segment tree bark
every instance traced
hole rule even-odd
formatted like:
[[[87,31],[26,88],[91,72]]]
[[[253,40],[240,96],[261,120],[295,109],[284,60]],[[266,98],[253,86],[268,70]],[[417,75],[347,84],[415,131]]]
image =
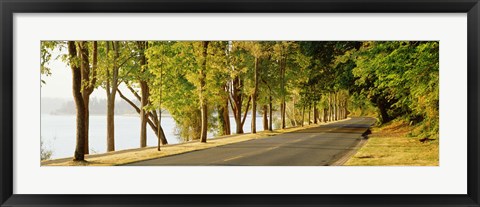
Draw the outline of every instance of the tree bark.
[[[147,126],[148,113],[146,109],[145,108],[148,104],[149,103],[148,98],[149,100],[149,88],[147,83],[144,79],[143,77],[139,77],[139,81],[141,93],[140,122],[141,126],[140,127],[140,147],[142,148],[147,146],[147,131],[146,124]],[[137,44],[140,54],[139,60],[140,70],[142,74],[145,73],[146,69],[146,62],[145,51],[147,42],[143,41],[138,41]]]
[[[221,134],[219,135],[226,135],[226,122],[224,116],[224,106],[219,106],[218,109],[218,113],[219,119],[218,117],[219,125],[221,130]]]
[[[268,115],[270,118],[268,121],[268,129],[269,131],[273,131],[273,107],[272,98],[271,94],[268,98]]]
[[[297,126],[298,125],[297,122],[295,108],[295,100],[293,97],[292,103],[293,101],[292,108],[292,114],[293,122],[293,126]]]
[[[345,101],[345,118],[347,118],[349,114],[348,107],[348,97]]]
[[[141,97],[141,105],[140,110],[141,108],[140,115],[141,122],[140,133],[140,147],[142,148],[147,146],[147,131],[146,129],[148,112],[147,111],[145,108],[148,104],[148,86],[146,82],[144,81],[140,81]]]
[[[337,105],[336,98],[336,94],[334,91],[332,98],[333,98],[332,102],[333,106],[332,105],[333,109],[333,120],[336,121],[337,119],[337,110],[336,103]]]
[[[243,126],[246,119],[247,113],[249,109],[250,105],[251,97],[250,95],[248,102],[247,100],[247,105],[243,115],[243,117],[241,121],[241,126]]]
[[[89,50],[87,42],[82,41],[78,44],[80,52],[81,69],[82,91],[82,98],[84,103],[85,109],[85,136],[84,153],[89,155],[89,97],[93,91],[95,87],[96,81],[97,55],[97,43],[95,40],[93,43],[93,62],[92,68],[90,68],[89,57]]]
[[[85,140],[84,147],[84,152],[85,154],[89,154],[89,95],[86,95],[86,93],[82,93],[82,99],[83,97],[85,115],[84,122],[85,128],[84,126],[85,132],[85,137],[84,142]]]
[[[263,105],[263,130],[266,131],[268,130],[268,107],[267,105]]]
[[[314,124],[315,124],[319,123],[317,122],[318,114],[318,110],[316,106],[316,105],[315,101],[313,106],[314,108],[313,112],[314,114],[313,113],[314,120]]]
[[[251,119],[252,117],[251,126],[251,130],[254,135],[256,132],[256,109],[257,103],[256,105],[258,86],[258,59],[259,58],[255,57],[254,68],[254,91],[252,95],[252,112]]]
[[[333,112],[332,107],[333,109],[332,104],[332,95],[329,91],[328,106],[328,121],[333,121]]]
[[[286,57],[282,57],[282,59],[280,63],[281,81],[281,107],[281,128],[284,129],[286,128],[285,117],[286,119],[286,103],[285,98],[286,94],[285,87],[285,67]],[[283,56],[285,56],[284,54]]]
[[[302,112],[302,121],[301,126],[303,127],[304,126],[305,112],[305,105],[303,105]]]
[[[377,101],[377,105],[380,111],[380,114],[382,119],[382,123],[386,123],[390,121],[391,119],[389,115],[388,114],[388,109],[386,105],[383,101]]]
[[[325,108],[323,108],[323,117],[322,122],[324,122],[324,123],[328,122],[327,119],[327,109]]]
[[[309,126],[312,122],[311,113],[312,115],[312,107],[311,103],[308,107],[308,124]]]
[[[200,70],[200,90],[201,120],[201,127],[200,140],[202,143],[206,143],[207,141],[208,118],[207,109],[208,109],[207,105],[207,101],[204,93],[205,91],[206,79],[206,71],[207,53],[208,49],[209,41],[204,41],[202,42],[203,48],[203,60],[202,67]]]
[[[114,99],[110,98],[107,102],[107,150],[108,152],[113,151],[115,151],[114,134]]]
[[[244,134],[242,120],[241,118],[242,116],[243,94],[242,96],[243,81],[242,81],[240,76],[238,74],[232,81],[231,89],[230,91],[231,99],[229,98],[234,116],[236,125],[236,133],[239,134]]]
[[[68,48],[69,52],[70,64],[72,75],[72,91],[76,107],[76,146],[73,159],[75,161],[84,161],[85,139],[85,107],[82,96],[81,88],[82,84],[81,83],[82,79],[81,74],[81,70],[75,60],[77,57],[77,49],[74,41],[68,41]]]
[[[163,127],[162,129],[160,125],[160,133],[158,127],[159,127],[158,123],[160,123],[159,120],[161,116],[161,113],[158,117],[155,113],[149,112],[148,113],[147,122],[148,124],[155,133],[157,139],[160,139],[162,145],[164,145],[168,144],[168,142],[163,132]],[[117,91],[120,97],[124,100],[131,106],[132,106],[139,115],[141,112],[141,111],[139,107],[135,105],[135,103],[123,95],[123,94],[118,88]]]
[[[230,129],[230,124],[228,106],[228,99],[225,99],[224,104],[223,103],[220,107],[219,105],[219,113],[218,111],[219,116],[219,120],[222,131],[222,134],[220,135],[229,135],[231,134]]]
[[[115,104],[115,100],[118,84],[118,75],[119,69],[118,65],[119,51],[119,42],[115,40],[112,44],[114,51],[114,56],[112,72],[112,76],[111,78],[109,72],[107,68],[107,85],[106,89],[107,93],[107,152],[115,151],[114,134],[114,116]],[[107,51],[110,49],[107,45]]]
[[[86,42],[82,41],[78,43],[80,54],[81,67],[82,93],[82,98],[84,103],[84,107],[85,115],[84,120],[85,128],[84,126],[85,132],[85,139],[84,137],[85,142],[84,147],[85,147],[84,152],[85,154],[89,154],[89,97],[90,95],[89,90],[90,74],[89,55],[88,46]]]
[[[231,133],[231,128],[229,112],[228,103],[229,103],[228,99],[225,99],[225,103],[223,107],[223,118],[225,123],[224,130],[224,135],[230,135]]]

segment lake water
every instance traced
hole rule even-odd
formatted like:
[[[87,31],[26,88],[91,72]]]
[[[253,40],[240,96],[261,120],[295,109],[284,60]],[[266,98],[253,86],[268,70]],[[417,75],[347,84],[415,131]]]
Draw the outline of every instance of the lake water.
[[[75,126],[76,128],[75,116],[71,115],[59,115],[41,114],[41,136],[44,143],[44,148],[54,151],[53,152],[52,158],[72,157],[75,147]],[[115,149],[120,150],[125,149],[138,148],[140,144],[139,136],[140,132],[140,118],[137,116],[115,116]],[[89,145],[91,154],[106,152],[106,115],[90,115]],[[181,139],[175,135],[175,123],[172,117],[162,117],[162,127],[170,145],[181,142]],[[157,146],[158,141],[152,129],[147,124],[147,146]],[[247,116],[244,126],[244,133],[251,132],[251,117]],[[263,131],[262,116],[257,116],[256,121],[257,131]],[[233,117],[230,117],[231,131],[235,132],[236,125]],[[210,133],[208,138],[212,138],[213,134]]]

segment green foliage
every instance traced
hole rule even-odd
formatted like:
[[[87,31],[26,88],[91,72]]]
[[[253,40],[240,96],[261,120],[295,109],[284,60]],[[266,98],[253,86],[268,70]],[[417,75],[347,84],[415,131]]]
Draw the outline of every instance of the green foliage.
[[[383,119],[388,118],[387,121],[403,115],[412,124],[420,123],[425,129],[418,135],[438,138],[439,96],[439,46],[438,42],[366,42],[359,51],[352,55],[357,66],[352,70],[353,74],[356,78],[356,84],[362,93],[376,105],[380,108],[384,108],[387,114],[382,115]]]
[[[48,64],[52,58],[52,53],[57,52],[61,52],[64,47],[62,42],[56,41],[41,41],[40,52],[41,57],[40,62],[40,73],[42,77],[44,76],[48,76],[52,75],[51,70],[51,69]],[[42,78],[41,81],[42,84],[46,84],[46,83]],[[55,60],[59,58],[58,56],[54,58]]]
[[[150,91],[148,110],[166,109],[171,114],[177,125],[177,132],[186,141],[200,138],[200,103],[207,102],[209,130],[217,135],[220,130],[218,110],[229,100],[233,99],[232,92],[235,87],[242,98],[242,112],[246,111],[248,97],[257,92],[257,112],[272,101],[274,111],[279,109],[280,103],[286,102],[286,115],[293,121],[289,125],[300,121],[303,108],[315,107],[321,111],[328,109],[334,105],[338,108],[341,102],[351,116],[378,116],[383,123],[398,118],[404,119],[417,127],[414,136],[438,137],[439,123],[439,42],[384,41],[380,42],[367,41],[363,42],[355,41],[209,41],[206,59],[204,59],[202,41],[151,41],[147,42],[129,41],[120,41],[117,55],[110,41],[98,41],[98,66],[96,86],[107,87],[116,66],[118,70],[118,81],[138,90],[140,81],[146,82]],[[61,50],[65,42],[45,42],[41,43],[41,75],[52,74],[47,62],[52,58],[52,51]],[[79,64],[81,60],[66,61],[68,56],[60,56],[66,63]],[[255,73],[258,78],[258,86],[255,85]],[[337,103],[332,103],[332,96],[336,97]],[[255,60],[259,61],[256,72],[255,68]],[[147,62],[141,62],[144,54]],[[270,117],[278,123],[278,117]],[[202,68],[206,61],[206,69]]]

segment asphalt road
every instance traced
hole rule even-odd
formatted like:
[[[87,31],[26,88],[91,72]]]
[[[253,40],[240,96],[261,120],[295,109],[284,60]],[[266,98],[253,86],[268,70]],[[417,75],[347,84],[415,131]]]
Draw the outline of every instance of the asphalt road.
[[[252,140],[196,151],[150,160],[133,163],[128,165],[141,166],[229,166],[328,166],[354,148],[362,138],[362,134],[375,122],[375,119],[366,117],[359,117],[347,120],[298,131],[278,135],[267,138]]]

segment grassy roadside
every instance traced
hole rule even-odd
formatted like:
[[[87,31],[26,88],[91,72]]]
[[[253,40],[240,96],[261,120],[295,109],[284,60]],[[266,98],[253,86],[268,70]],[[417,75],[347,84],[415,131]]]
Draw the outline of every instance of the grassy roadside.
[[[215,147],[234,143],[273,136],[280,134],[323,125],[323,123],[315,125],[314,124],[301,127],[297,127],[280,130],[275,130],[272,132],[266,131],[253,134],[230,135],[212,139],[209,139],[207,143],[201,143],[197,141],[189,142],[185,143],[162,146],[161,151],[157,151],[157,147],[150,147],[138,149],[132,149],[92,155],[86,155],[86,162],[75,162],[71,160],[73,158],[67,158],[44,161],[41,162],[41,166],[108,166],[121,165],[139,161],[153,159],[178,154]],[[327,124],[334,123],[335,122],[330,122]]]
[[[414,128],[401,121],[396,121],[381,127],[376,127],[372,129],[372,133],[369,137],[368,142],[351,158],[343,165],[348,166],[439,166],[439,141],[437,140],[423,142],[419,142],[419,138],[413,137],[409,137],[406,135],[414,129]]]

